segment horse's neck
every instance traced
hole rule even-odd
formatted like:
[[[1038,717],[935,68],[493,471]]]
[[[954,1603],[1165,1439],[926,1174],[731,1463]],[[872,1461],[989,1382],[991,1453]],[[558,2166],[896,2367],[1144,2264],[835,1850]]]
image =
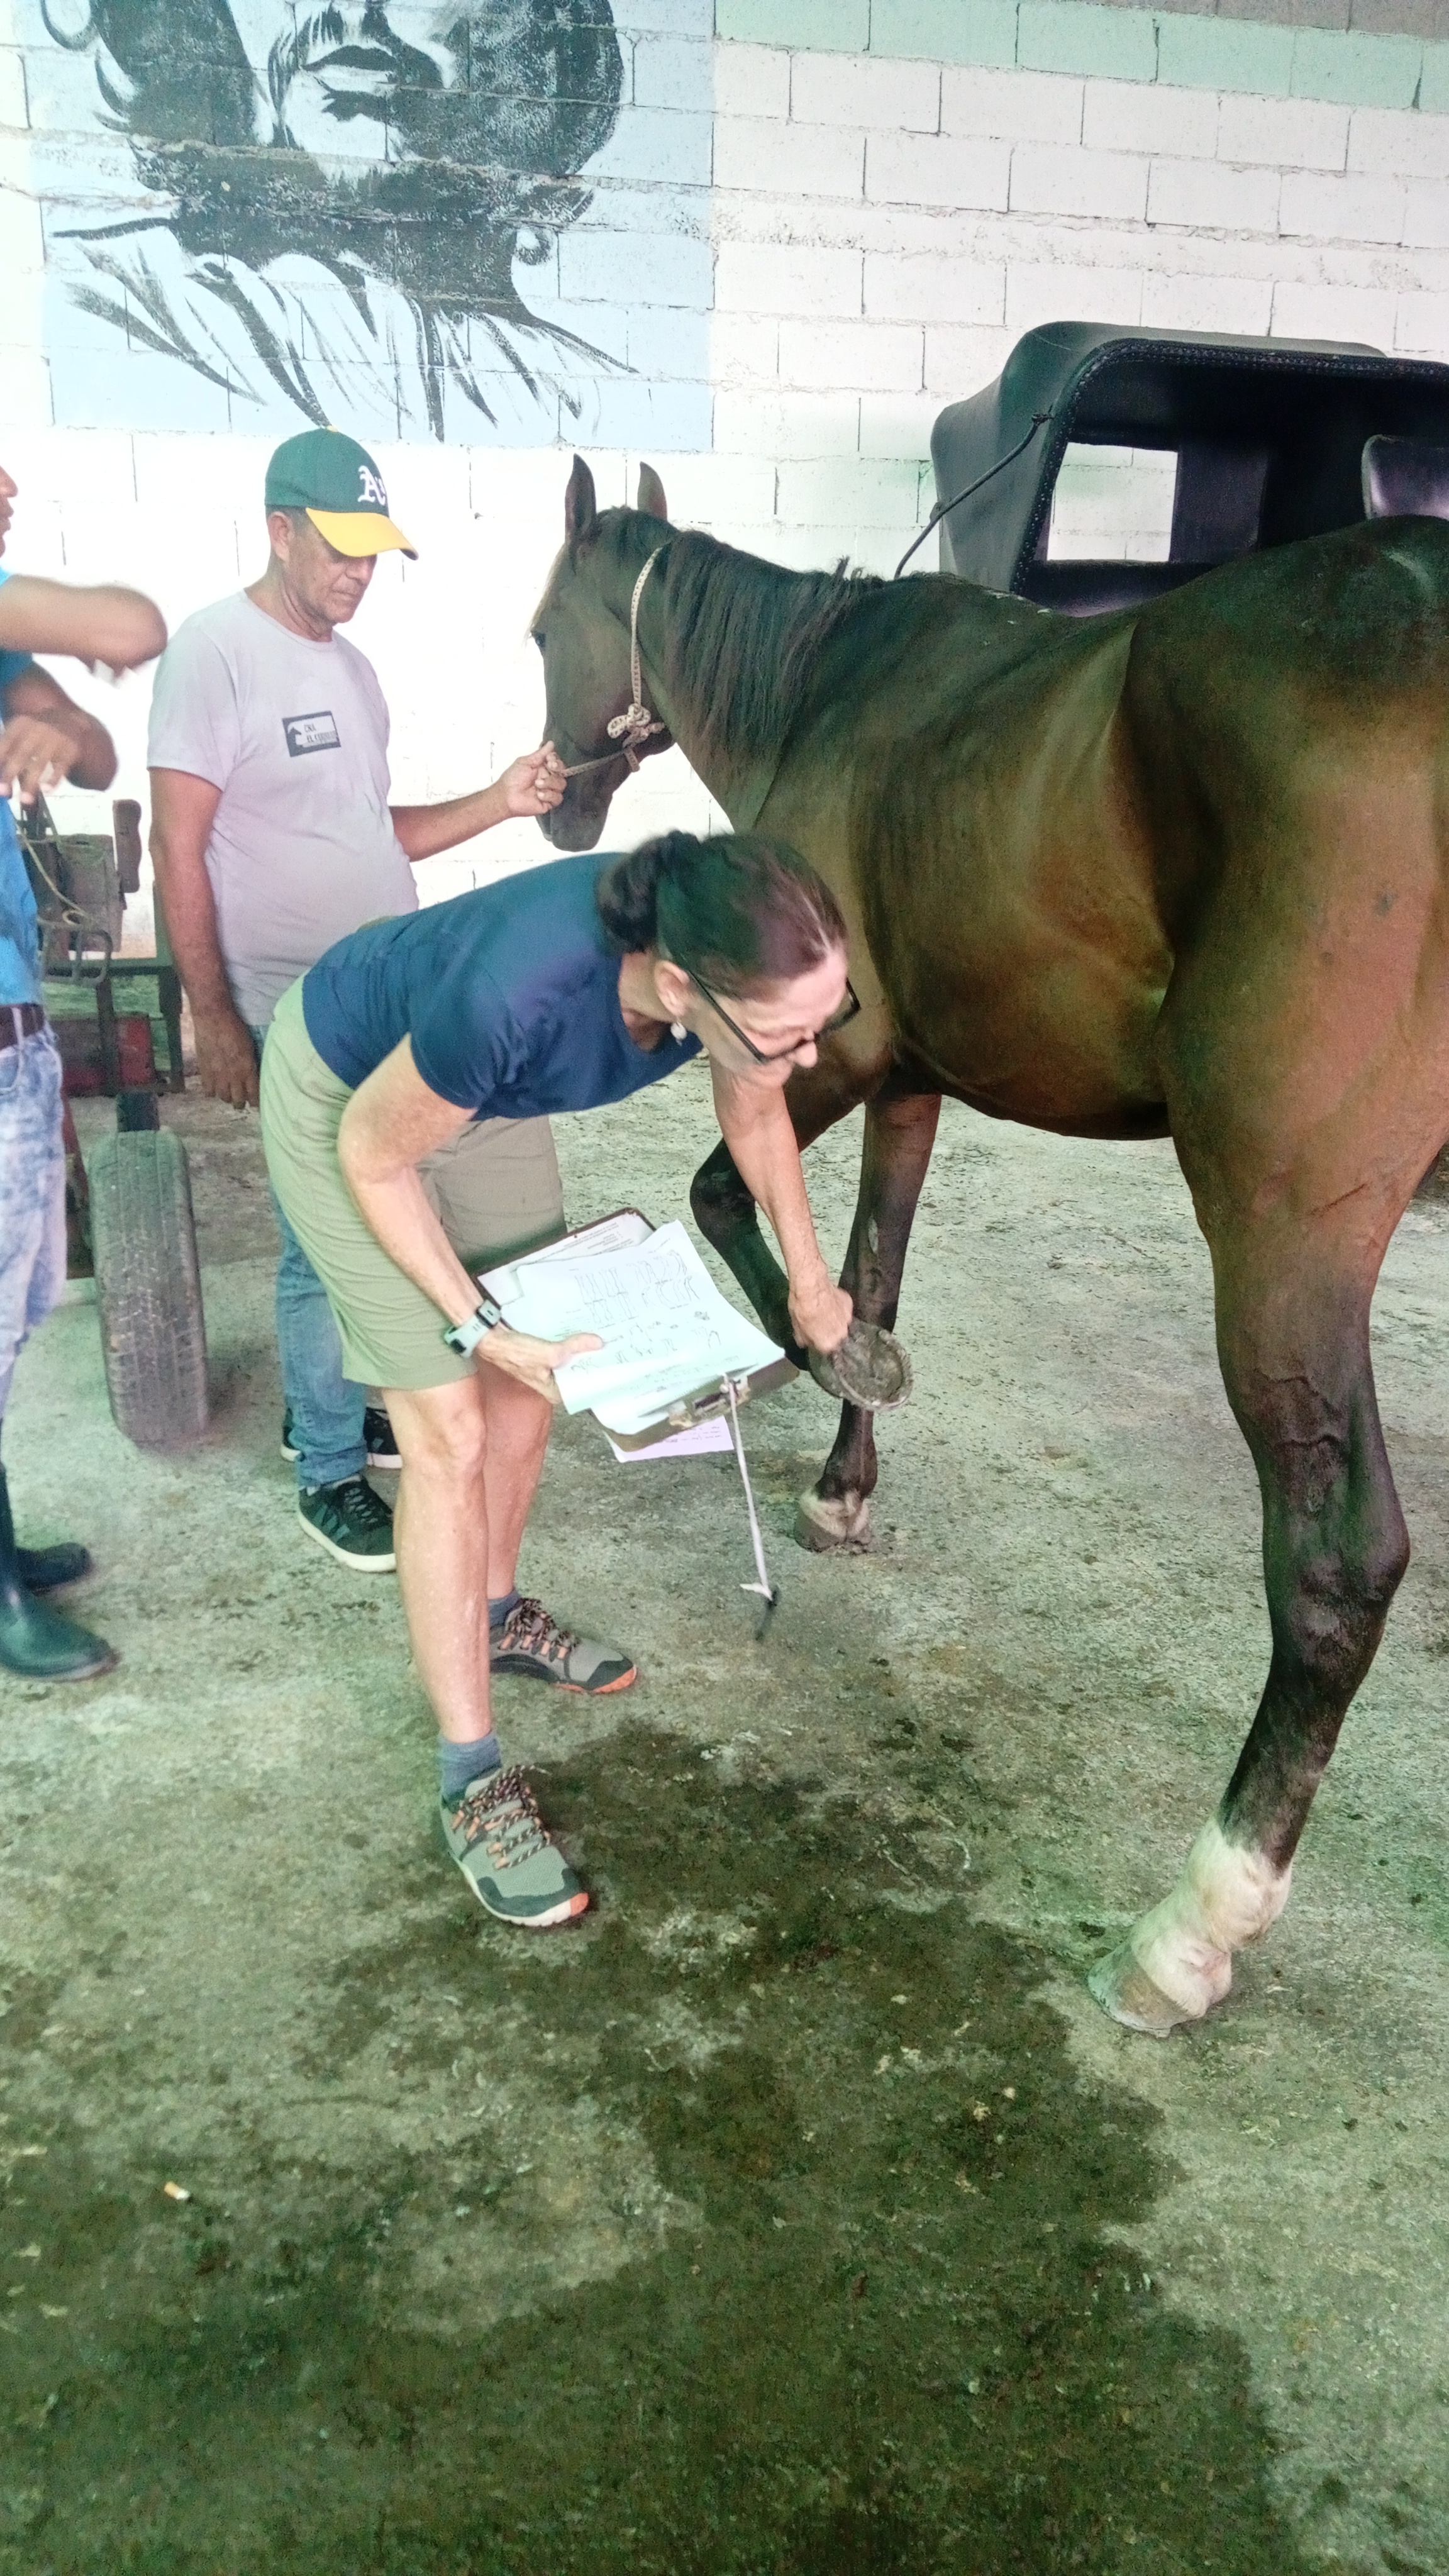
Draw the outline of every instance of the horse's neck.
[[[787,724],[774,744],[741,744],[729,722],[730,708],[720,705],[714,659],[690,650],[675,634],[668,598],[667,555],[647,584],[640,604],[638,629],[647,700],[737,831],[752,828],[767,798],[779,763]],[[723,548],[713,564],[713,578],[723,591],[747,587],[758,568],[757,559]],[[644,560],[628,568],[629,594]],[[808,587],[808,576],[785,576],[798,582],[802,595]],[[628,623],[629,600],[626,594],[622,613]],[[781,567],[767,567],[778,581]]]
[[[707,556],[672,560],[673,548],[701,542],[675,535],[641,597],[638,628],[649,702],[737,830],[754,827],[791,744],[815,728],[820,711],[813,679],[823,657],[831,657],[832,734],[827,758],[833,775],[849,764],[858,718],[889,689],[889,676],[904,654],[918,651],[924,669],[935,661],[926,633],[949,624],[949,665],[959,685],[982,683],[1041,639],[1039,611],[963,583],[936,585],[847,585],[813,573],[797,574],[730,548],[710,544]],[[636,541],[617,567],[618,596],[610,602],[627,627],[631,592],[649,549]]]

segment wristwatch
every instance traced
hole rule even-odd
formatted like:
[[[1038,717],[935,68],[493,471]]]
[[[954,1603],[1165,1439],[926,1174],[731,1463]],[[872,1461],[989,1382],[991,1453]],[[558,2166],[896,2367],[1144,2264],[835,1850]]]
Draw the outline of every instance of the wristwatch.
[[[484,1296],[470,1317],[460,1324],[447,1327],[441,1335],[446,1345],[460,1358],[469,1359],[485,1335],[504,1321],[502,1309],[492,1300]]]

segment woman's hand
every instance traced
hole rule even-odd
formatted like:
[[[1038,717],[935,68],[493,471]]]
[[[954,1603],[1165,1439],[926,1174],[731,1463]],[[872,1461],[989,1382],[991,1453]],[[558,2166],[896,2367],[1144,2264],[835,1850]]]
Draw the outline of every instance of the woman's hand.
[[[789,1297],[790,1317],[799,1342],[806,1347],[827,1354],[839,1348],[845,1339],[853,1319],[853,1303],[848,1293],[834,1285],[822,1268],[819,1280],[806,1286],[792,1286]]]
[[[500,1369],[557,1407],[562,1400],[554,1375],[556,1369],[578,1355],[604,1347],[598,1335],[577,1334],[554,1343],[516,1332],[505,1325],[498,1325],[488,1332],[477,1346],[476,1358]]]

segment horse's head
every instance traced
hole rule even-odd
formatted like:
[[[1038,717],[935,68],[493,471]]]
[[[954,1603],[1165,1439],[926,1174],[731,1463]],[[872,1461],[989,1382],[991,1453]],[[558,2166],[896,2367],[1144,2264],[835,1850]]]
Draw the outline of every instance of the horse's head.
[[[580,852],[598,845],[611,799],[631,769],[625,753],[612,747],[607,724],[627,708],[632,698],[627,600],[648,549],[640,552],[631,527],[637,514],[618,510],[598,513],[593,478],[586,464],[576,456],[565,496],[565,539],[533,621],[533,635],[543,657],[546,686],[545,739],[553,741],[565,766],[603,759],[569,781],[562,803],[541,819],[541,828],[557,849]],[[646,463],[639,472],[638,511],[651,521],[667,521],[666,498],[658,475]],[[668,748],[667,732],[643,746],[643,751]],[[623,619],[615,596],[623,581]]]

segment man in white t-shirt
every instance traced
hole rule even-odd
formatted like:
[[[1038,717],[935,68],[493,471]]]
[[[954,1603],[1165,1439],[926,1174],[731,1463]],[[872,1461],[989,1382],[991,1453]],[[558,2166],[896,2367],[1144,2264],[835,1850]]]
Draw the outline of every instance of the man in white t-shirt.
[[[346,435],[315,429],[286,441],[270,459],[264,491],[271,556],[261,580],[180,625],[158,666],[151,717],[152,851],[173,951],[191,1004],[201,1088],[239,1108],[258,1102],[258,1052],[280,995],[338,939],[376,918],[417,908],[412,866],[514,815],[537,817],[560,801],[565,780],[551,747],[522,756],[491,786],[435,806],[389,806],[388,711],[371,663],[335,630],[357,611],[382,550],[415,551],[389,517],[385,485],[371,456]],[[298,1514],[307,1533],[347,1564],[370,1572],[393,1568],[391,1513],[362,1470],[397,1463],[386,1418],[342,1372],[340,1340],[320,1282],[278,1210],[283,1241],[276,1300],[285,1402],[283,1453],[297,1460]],[[475,1126],[423,1175],[431,1196],[448,1201],[481,1261],[557,1232],[563,1207],[548,1121]]]

